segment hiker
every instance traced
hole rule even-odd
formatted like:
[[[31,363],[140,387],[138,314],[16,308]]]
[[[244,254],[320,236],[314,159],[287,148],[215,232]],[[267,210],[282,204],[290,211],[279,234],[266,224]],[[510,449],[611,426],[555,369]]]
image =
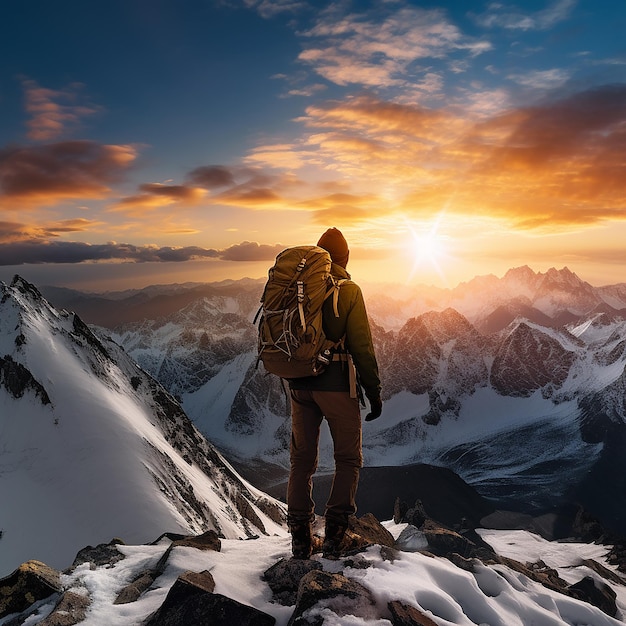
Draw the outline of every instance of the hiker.
[[[317,245],[329,252],[332,261],[331,274],[341,282],[337,303],[328,298],[324,303],[322,320],[324,332],[329,339],[336,342],[343,340],[325,371],[321,375],[290,379],[292,432],[291,439],[291,463],[287,494],[288,524],[292,537],[292,553],[295,558],[309,558],[312,553],[312,533],[311,524],[314,518],[314,502],[312,498],[312,477],[317,467],[321,419],[327,419],[334,446],[335,471],[331,491],[325,508],[325,537],[322,549],[324,556],[336,556],[348,525],[349,516],[356,512],[355,498],[362,461],[362,440],[360,406],[355,381],[355,366],[359,381],[369,401],[370,410],[365,419],[369,421],[378,418],[382,411],[381,389],[377,363],[364,301],[360,287],[351,281],[346,269],[349,256],[348,245],[342,233],[336,228],[330,228],[322,235]]]

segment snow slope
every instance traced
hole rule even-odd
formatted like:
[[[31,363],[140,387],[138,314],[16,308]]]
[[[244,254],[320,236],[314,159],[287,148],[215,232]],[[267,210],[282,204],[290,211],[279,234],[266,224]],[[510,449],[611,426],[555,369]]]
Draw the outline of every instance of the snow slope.
[[[213,529],[226,537],[244,537],[261,533],[283,533],[280,506],[240,478],[214,448],[198,432],[171,397],[115,344],[102,344],[75,315],[54,310],[29,283],[17,279],[10,287],[2,283],[0,312],[0,502],[4,503],[0,511],[0,577],[32,557],[56,567],[66,567],[80,547],[120,537],[129,542],[143,542],[167,531],[189,533]]]

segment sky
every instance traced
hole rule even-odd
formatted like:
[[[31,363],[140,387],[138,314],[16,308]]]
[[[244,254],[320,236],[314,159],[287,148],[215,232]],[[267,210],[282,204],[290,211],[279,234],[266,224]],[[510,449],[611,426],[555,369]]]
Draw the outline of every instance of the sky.
[[[104,2],[23,0],[2,4],[0,30],[0,279],[7,281],[16,273],[38,283],[71,286],[95,291],[166,283],[264,276],[277,253],[289,245],[314,244],[328,227],[338,227],[352,249],[349,269],[356,280],[452,287],[473,277],[527,264],[537,272],[566,266],[596,286],[623,282],[626,259],[626,42],[626,2],[619,0],[438,1],[384,0],[373,2],[286,0],[108,0]]]

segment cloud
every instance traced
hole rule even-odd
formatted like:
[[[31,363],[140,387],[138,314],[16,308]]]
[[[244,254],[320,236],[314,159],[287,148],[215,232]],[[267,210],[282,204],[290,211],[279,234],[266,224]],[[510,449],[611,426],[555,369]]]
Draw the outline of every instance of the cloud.
[[[245,241],[239,244],[234,245],[221,251],[220,256],[221,259],[231,261],[260,261],[273,260],[286,246],[278,244],[274,245],[260,244],[256,242]]]
[[[378,88],[401,87],[414,83],[423,70],[415,65],[421,59],[442,59],[460,51],[473,57],[492,48],[489,42],[468,37],[462,34],[457,27],[448,20],[444,12],[438,9],[428,10],[389,3],[366,13],[342,15],[334,5],[322,12],[315,26],[303,33],[305,48],[299,56],[299,60],[308,65],[327,80],[341,86],[358,85]],[[387,14],[381,15],[381,10],[387,10]]]
[[[36,241],[23,241],[12,243],[0,244],[0,265],[13,265],[47,263],[75,263],[101,261],[167,262],[179,262],[199,258],[219,258],[219,251],[190,246],[178,248],[168,247],[136,246],[129,244],[108,243],[104,244],[91,244],[79,242],[49,241],[44,242]]]
[[[183,185],[167,185],[159,183],[147,183],[139,185],[140,194],[123,198],[110,207],[110,211],[121,212],[131,215],[140,216],[145,212],[175,204],[182,204],[191,205],[196,204],[203,199],[206,194],[206,190],[202,188]]]
[[[313,214],[313,220],[319,224],[354,224],[368,219],[377,214],[382,203],[380,196],[373,194],[355,194],[343,192],[337,192],[313,197],[299,203],[298,208],[310,210]]]
[[[548,90],[556,89],[566,84],[570,77],[569,72],[565,70],[556,68],[557,69],[529,71],[522,74],[512,74],[508,76],[509,79],[521,85],[533,88],[533,89]]]
[[[545,9],[533,12],[523,11],[515,6],[494,2],[490,4],[488,10],[480,14],[469,13],[480,26],[488,28],[501,28],[513,30],[546,30],[563,21],[569,17],[578,0],[556,0],[549,4]]]
[[[81,91],[83,86],[77,82],[59,90],[55,90],[42,87],[34,80],[24,79],[22,83],[25,95],[25,104],[26,110],[32,117],[27,121],[28,133],[28,138],[35,141],[48,141],[56,139],[79,126],[82,118],[99,112],[100,108],[84,101]]]
[[[100,223],[82,218],[76,218],[41,224],[26,224],[17,222],[5,221],[0,221],[0,243],[9,243],[17,241],[45,241],[51,238],[56,237],[63,233],[84,232],[89,230]]]
[[[557,229],[626,218],[626,199],[623,193],[623,164],[626,160],[626,84],[604,86],[536,104],[501,111],[500,107],[490,107],[486,100],[473,109],[437,108],[387,102],[367,95],[308,107],[300,121],[306,129],[300,141],[278,151],[306,167],[334,173],[337,180],[346,181],[346,199],[328,204],[313,184],[302,188],[297,208],[315,212],[315,220],[337,216],[347,222],[364,222],[386,214],[422,217],[444,209],[450,214],[496,217],[519,229]],[[261,165],[263,155],[268,155],[268,164],[275,164],[275,156],[269,146],[254,155]],[[277,181],[271,188],[285,200],[284,190]],[[492,96],[506,102],[501,92]]]
[[[210,166],[203,166],[196,168],[189,173],[188,178],[191,182],[208,189],[214,189],[233,185],[235,181],[233,172],[227,167],[219,165],[212,165]]]
[[[266,168],[251,166],[242,166],[230,168],[223,166],[196,167],[187,178],[212,189],[220,187],[221,191],[212,195],[210,199],[215,204],[238,206],[256,209],[263,208],[285,208],[289,201],[283,196],[284,191],[299,184],[296,178],[290,174],[278,174],[274,172],[268,172]]]
[[[282,199],[280,195],[272,189],[264,187],[260,187],[238,186],[215,197],[216,203],[249,207],[281,207],[282,203]]]
[[[270,245],[246,241],[220,250],[195,246],[174,247],[168,246],[139,246],[126,243],[111,242],[103,244],[94,244],[56,240],[49,238],[59,232],[68,232],[73,228],[71,224],[66,224],[63,231],[63,224],[57,225],[49,231],[45,229],[12,222],[0,222],[0,265],[15,265],[52,263],[69,264],[89,262],[134,262],[138,263],[161,262],[181,262],[199,259],[211,259],[229,261],[265,261],[272,260],[286,247],[280,244]],[[74,228],[79,231],[82,224],[75,224]]]
[[[526,168],[545,167],[548,162],[567,161],[583,172],[600,164],[610,166],[607,153],[623,162],[626,152],[626,137],[622,128],[626,122],[626,84],[606,86],[575,94],[566,98],[537,106],[522,108],[512,113],[496,117],[486,124],[476,127],[479,134],[485,128],[489,134],[497,128],[506,139],[493,148],[489,162],[497,167]],[[583,182],[578,180],[576,186]]]
[[[300,0],[243,0],[246,7],[255,9],[263,18],[271,18],[282,13],[296,13],[309,7],[308,1]]]
[[[62,200],[76,198],[101,198],[106,196],[110,190],[110,185],[121,180],[136,158],[136,149],[130,145],[103,145],[87,140],[77,140],[37,146],[21,147],[8,147],[0,150],[0,208],[5,208],[9,205],[22,207],[26,204],[49,205],[55,204]]]

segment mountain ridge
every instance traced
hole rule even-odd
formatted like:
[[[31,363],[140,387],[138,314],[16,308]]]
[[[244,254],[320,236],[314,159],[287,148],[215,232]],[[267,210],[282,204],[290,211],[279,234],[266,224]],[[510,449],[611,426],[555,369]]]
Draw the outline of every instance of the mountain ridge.
[[[541,485],[546,479],[542,472],[551,471],[550,486],[561,496],[582,497],[584,502],[592,499],[591,486],[582,489],[582,476],[596,466],[620,466],[608,451],[609,443],[603,419],[587,420],[581,430],[582,405],[601,406],[593,394],[614,394],[610,386],[625,371],[626,355],[622,338],[626,321],[620,310],[626,290],[614,285],[609,291],[591,286],[567,268],[537,274],[526,266],[510,270],[503,278],[481,277],[440,295],[438,306],[410,316],[398,327],[398,311],[411,309],[387,292],[381,303],[371,293],[367,300],[383,383],[385,406],[383,418],[364,427],[364,451],[366,466],[423,462],[447,464],[490,497],[501,498],[507,489],[521,498],[526,490],[531,510],[548,506],[553,498]],[[177,396],[198,428],[242,469],[266,464],[268,477],[287,470],[289,433],[288,408],[280,382],[256,367],[254,316],[261,287],[247,282],[240,291],[206,293],[174,314],[148,322],[122,325],[119,329],[100,329],[129,350],[130,355]],[[326,432],[321,439],[320,472],[332,468],[332,445]],[[626,518],[609,503],[601,509],[619,529],[626,527]],[[484,458],[473,467],[462,460],[473,445]],[[524,438],[511,456],[507,430]],[[494,312],[509,310],[495,323]],[[626,418],[621,412],[617,427],[622,428]],[[603,481],[610,480],[610,472],[602,471]],[[567,443],[559,444],[559,437],[568,437]],[[391,329],[383,321],[393,318]],[[546,460],[546,447],[553,460]]]
[[[3,569],[13,566],[34,554],[56,566],[66,553],[95,540],[104,540],[121,533],[136,541],[166,530],[178,532],[200,532],[212,529],[223,536],[244,537],[270,532],[284,532],[284,507],[242,479],[211,443],[195,428],[175,399],[156,380],[140,369],[116,343],[97,337],[77,315],[52,308],[34,286],[16,276],[11,285],[0,284],[0,352],[0,427],[2,446],[0,453],[0,500],[13,503],[0,516],[3,533],[0,550]],[[48,524],[61,529],[56,542],[42,544]]]

